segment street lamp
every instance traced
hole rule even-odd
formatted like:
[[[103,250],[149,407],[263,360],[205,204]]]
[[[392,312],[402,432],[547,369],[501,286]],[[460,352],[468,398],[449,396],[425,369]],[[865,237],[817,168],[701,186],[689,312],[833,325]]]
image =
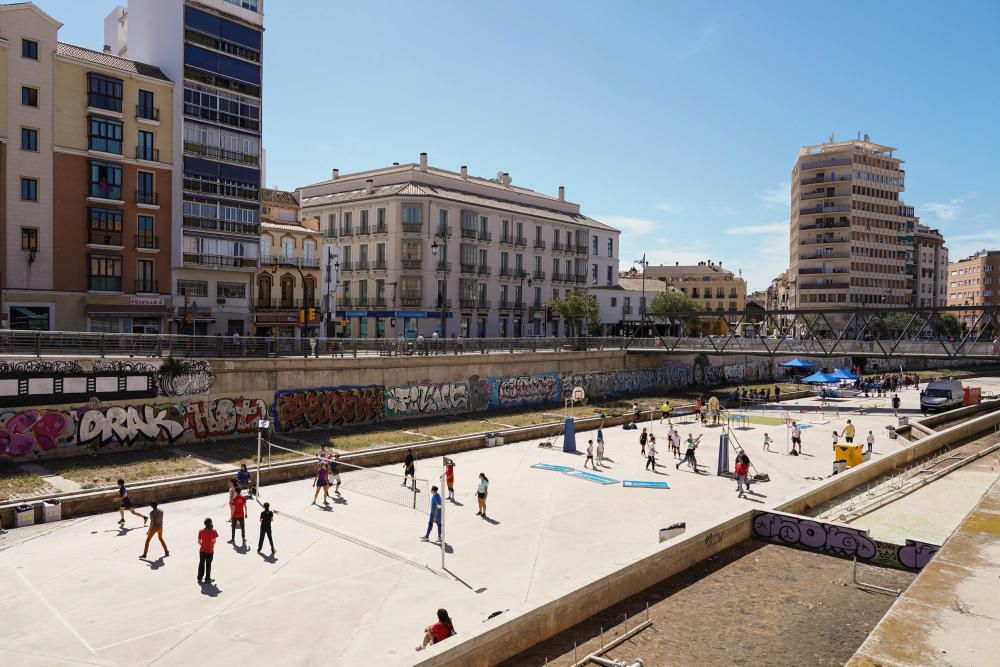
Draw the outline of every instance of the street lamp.
[[[441,239],[441,245],[435,240],[431,246],[432,255],[437,257],[439,246],[442,250],[442,260],[439,264],[439,268],[443,270],[444,274],[445,289],[443,293],[439,290],[438,299],[440,311],[440,335],[442,340],[446,338],[446,299],[448,275],[447,264],[447,235],[446,230],[440,230],[442,231],[435,235],[435,239]]]
[[[645,322],[646,301],[645,294],[645,270],[649,265],[645,252],[641,259],[635,260],[634,263],[642,267],[641,284],[641,298],[639,306],[640,314],[640,328],[644,328]],[[646,331],[641,331],[642,336]]]
[[[520,317],[521,321],[519,334],[522,338],[524,334],[525,316],[525,308],[526,298],[523,289],[526,273],[522,267],[520,277],[520,284],[519,288],[521,293],[521,301],[519,305],[521,314]],[[533,284],[532,279],[528,278],[527,283],[530,291]]]
[[[326,335],[328,339],[334,337],[333,319],[335,315],[336,299],[336,291],[339,285],[339,254],[330,249],[327,256],[325,305],[326,313]],[[337,275],[336,279],[332,279],[334,271]],[[331,281],[333,281],[333,288],[331,291]]]

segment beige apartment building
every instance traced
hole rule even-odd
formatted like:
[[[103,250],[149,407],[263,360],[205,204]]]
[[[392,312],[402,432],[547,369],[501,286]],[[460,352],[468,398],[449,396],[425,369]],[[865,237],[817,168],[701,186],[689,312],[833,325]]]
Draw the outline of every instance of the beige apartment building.
[[[0,134],[4,193],[0,222],[3,244],[2,305],[3,325],[18,329],[89,331],[120,333],[164,333],[170,306],[171,122],[158,116],[159,106],[173,104],[173,83],[156,67],[57,41],[61,24],[30,2],[0,6],[0,83],[6,92],[0,104]]]
[[[913,209],[899,198],[904,189],[905,172],[894,148],[873,143],[866,136],[862,139],[827,143],[801,148],[792,172],[790,255],[789,280],[795,284],[794,308],[847,308],[861,306],[910,306],[913,299],[913,245],[917,222]]]
[[[918,223],[914,239],[913,302],[914,307],[937,307],[947,305],[948,297],[947,291],[948,283],[948,250],[945,246],[945,241],[939,230]]]
[[[746,281],[729,270],[723,268],[722,263],[709,260],[691,266],[683,266],[678,264],[672,265],[646,266],[646,278],[662,281],[696,300],[704,311],[712,311],[719,312],[744,310],[746,303]]]
[[[965,306],[1000,306],[1000,250],[988,250],[984,249],[964,258],[950,263],[948,267],[948,306],[960,307]],[[980,314],[974,311],[960,312],[958,316],[965,330],[970,330],[975,327]]]
[[[286,338],[319,336],[322,310],[318,291],[322,283],[319,261],[323,240],[318,221],[313,218],[301,218],[296,193],[266,188],[261,190],[261,206],[260,269],[257,275],[253,302],[254,314],[254,335]]]
[[[321,263],[325,282],[328,253],[336,258],[331,265],[331,292],[323,310],[335,308],[337,320],[347,323],[336,334],[365,338],[429,336],[494,337],[564,334],[568,327],[546,309],[552,298],[578,288],[617,285],[619,231],[581,213],[579,204],[567,201],[562,186],[554,197],[515,185],[509,173],[499,172],[495,178],[474,177],[464,165],[458,172],[430,167],[424,152],[418,162],[344,175],[333,169],[331,179],[296,189],[304,218],[317,218],[327,240]]]

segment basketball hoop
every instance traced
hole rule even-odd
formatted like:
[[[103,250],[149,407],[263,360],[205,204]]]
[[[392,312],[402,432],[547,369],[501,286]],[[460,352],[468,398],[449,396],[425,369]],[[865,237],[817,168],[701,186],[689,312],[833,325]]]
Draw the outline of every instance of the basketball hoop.
[[[573,389],[572,394],[572,399],[577,402],[585,400],[585,392],[583,388],[578,386]]]

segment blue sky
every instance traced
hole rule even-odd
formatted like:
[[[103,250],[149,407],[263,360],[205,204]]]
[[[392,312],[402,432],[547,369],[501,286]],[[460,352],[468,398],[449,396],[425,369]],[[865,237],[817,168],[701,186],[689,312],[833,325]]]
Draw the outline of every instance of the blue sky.
[[[265,0],[265,145],[268,151],[267,183],[288,189],[327,178],[332,167],[348,171],[414,161],[427,150],[432,165],[489,176],[507,170],[516,184],[553,194],[561,184],[586,213],[623,229],[621,267],[645,253],[655,262],[722,260],[726,267],[742,270],[752,289],[761,289],[787,265],[788,187],[791,168],[800,146],[869,133],[873,141],[897,147],[907,170],[907,199],[924,222],[943,230],[953,259],[983,247],[1000,247],[1000,208],[996,152],[1000,142],[1000,2],[719,2],[463,1],[349,3],[338,0]],[[117,2],[101,0],[37,0],[40,6],[64,23],[61,40],[100,49],[103,17]]]

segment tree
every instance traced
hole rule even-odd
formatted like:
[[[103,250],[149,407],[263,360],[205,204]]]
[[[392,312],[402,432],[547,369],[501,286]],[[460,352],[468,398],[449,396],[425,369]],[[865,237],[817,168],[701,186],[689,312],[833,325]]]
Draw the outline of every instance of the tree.
[[[701,309],[698,302],[684,292],[675,291],[657,292],[646,311],[653,316],[661,315],[699,312]],[[702,325],[698,318],[682,318],[687,321],[687,336],[698,336]],[[667,330],[670,331],[671,322],[667,322]]]
[[[564,297],[552,299],[548,306],[552,312],[562,317],[568,326],[570,336],[574,336],[584,321],[592,325],[599,322],[599,312],[596,298],[583,289],[574,289]]]
[[[932,329],[936,335],[960,336],[962,332],[962,327],[957,317],[949,312],[939,315],[938,320],[932,323]]]

